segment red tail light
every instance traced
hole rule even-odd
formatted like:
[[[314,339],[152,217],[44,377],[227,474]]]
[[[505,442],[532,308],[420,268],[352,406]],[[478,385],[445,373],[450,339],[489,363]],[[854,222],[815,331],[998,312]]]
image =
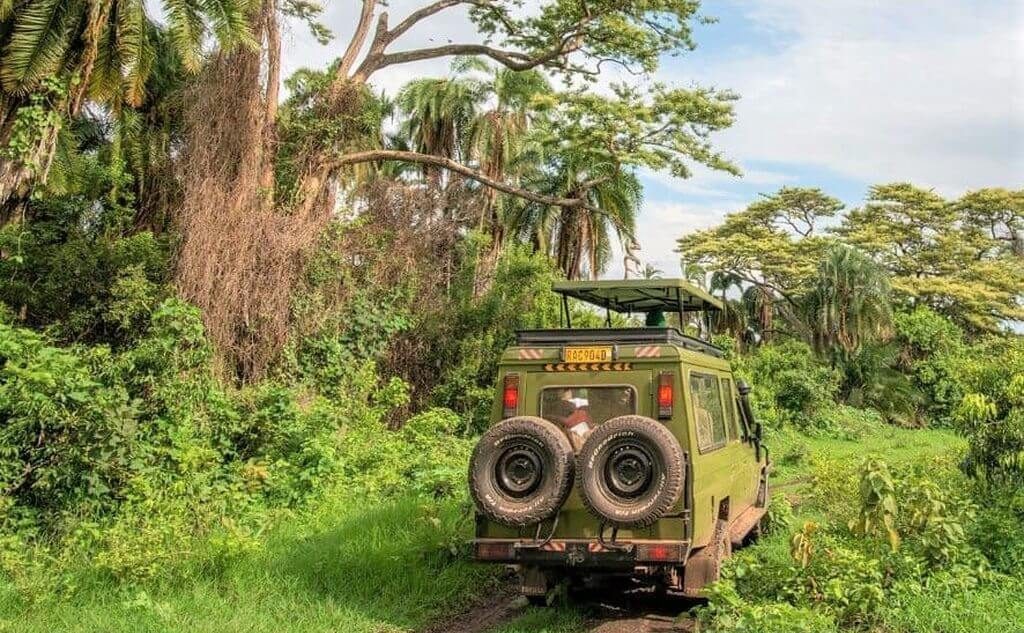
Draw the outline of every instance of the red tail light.
[[[659,374],[657,393],[658,409],[658,419],[664,419],[671,418],[673,414],[674,394],[674,374],[671,372],[663,372]]]
[[[519,374],[507,374],[504,379],[503,394],[503,417],[507,418],[515,416],[518,412],[519,392]]]
[[[637,561],[671,562],[682,560],[685,552],[682,546],[677,544],[640,544],[637,548]]]

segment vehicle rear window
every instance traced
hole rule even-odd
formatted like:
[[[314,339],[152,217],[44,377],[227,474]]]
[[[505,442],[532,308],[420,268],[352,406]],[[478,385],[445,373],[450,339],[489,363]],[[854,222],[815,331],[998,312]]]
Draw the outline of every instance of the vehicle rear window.
[[[592,387],[561,386],[542,389],[540,412],[542,417],[569,430],[582,434],[597,425],[612,418],[636,413],[636,391],[630,386],[610,386]]]
[[[695,420],[699,451],[704,452],[716,449],[724,445],[727,441],[726,424],[722,404],[720,387],[717,376],[693,372],[690,376],[690,383],[693,401]]]

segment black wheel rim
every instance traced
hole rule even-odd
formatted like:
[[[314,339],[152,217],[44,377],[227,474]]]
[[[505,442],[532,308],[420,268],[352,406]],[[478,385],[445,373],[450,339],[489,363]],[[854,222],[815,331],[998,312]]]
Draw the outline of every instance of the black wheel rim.
[[[517,445],[509,448],[501,455],[495,466],[495,478],[499,488],[504,493],[515,498],[522,498],[531,494],[539,487],[543,477],[543,460],[533,447],[525,445]]]
[[[655,467],[654,460],[649,450],[644,445],[633,443],[624,443],[614,447],[605,462],[604,471],[604,479],[611,493],[619,497],[631,499],[641,496],[649,487],[654,478]]]

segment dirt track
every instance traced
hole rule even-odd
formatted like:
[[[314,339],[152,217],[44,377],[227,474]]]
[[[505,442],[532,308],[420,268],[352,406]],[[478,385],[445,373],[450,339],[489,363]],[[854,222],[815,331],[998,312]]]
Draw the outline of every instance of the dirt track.
[[[608,590],[584,599],[575,596],[572,603],[587,613],[584,630],[588,633],[652,633],[685,632],[692,630],[692,620],[680,616],[696,603],[684,599],[671,597],[656,598],[652,595],[639,592],[617,592]],[[504,586],[489,599],[474,606],[468,610],[439,622],[426,629],[421,633],[485,633],[522,615],[528,607],[524,598],[518,595],[514,586],[509,584]]]

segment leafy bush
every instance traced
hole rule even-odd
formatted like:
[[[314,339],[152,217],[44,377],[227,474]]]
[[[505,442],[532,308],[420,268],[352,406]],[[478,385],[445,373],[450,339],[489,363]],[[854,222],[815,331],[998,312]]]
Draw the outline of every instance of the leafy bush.
[[[461,496],[465,494],[465,473],[473,441],[453,435],[461,425],[461,418],[450,410],[432,409],[413,417],[397,432],[389,431],[380,419],[365,419],[345,428],[342,443],[343,458],[339,481],[351,495],[366,498],[382,498],[410,491],[430,497],[447,496]]]
[[[969,361],[968,348],[965,342],[963,331],[954,323],[925,307],[918,307],[914,311],[895,314],[894,322],[898,341],[901,347],[902,369],[908,372],[916,388],[925,398],[925,407],[929,424],[935,426],[950,426],[953,422],[953,410],[963,397],[965,388],[961,368]]]
[[[431,404],[452,409],[464,417],[470,429],[480,431],[488,421],[494,396],[492,385],[500,356],[513,341],[515,330],[554,326],[558,321],[558,301],[550,287],[557,274],[548,257],[525,248],[508,248],[498,261],[491,281],[484,292],[479,292],[477,265],[484,265],[476,256],[463,258],[468,263],[459,271],[451,292],[451,305],[437,315],[418,323],[420,337],[429,339],[433,348],[428,358],[431,365],[443,369],[436,380],[430,399]]]
[[[828,429],[830,422],[827,413],[834,405],[839,386],[838,377],[835,372],[817,361],[810,347],[796,340],[763,346],[750,356],[737,359],[734,363],[737,373],[753,386],[751,398],[757,414],[769,429],[790,426],[803,430]]]
[[[254,536],[275,518],[275,511],[298,507],[329,489],[353,498],[357,495],[461,496],[471,440],[455,437],[461,419],[449,410],[430,410],[414,417],[398,432],[389,429],[388,412],[408,402],[408,387],[398,379],[381,382],[371,361],[348,367],[338,388],[322,393],[302,382],[290,385],[270,380],[238,390],[227,389],[215,378],[212,353],[196,309],[172,299],[158,306],[135,344],[117,352],[105,346],[61,348],[31,330],[0,324],[0,527],[15,537],[0,544],[0,563],[11,576],[27,578],[21,586],[30,587],[33,566],[56,569],[88,556],[92,567],[118,576],[136,578],[171,573],[182,565],[226,560],[257,546]],[[17,553],[35,551],[29,558]]]
[[[59,342],[81,342],[106,343],[116,347],[134,339],[147,326],[149,313],[168,295],[166,284],[168,278],[170,239],[145,232],[124,236],[104,224],[119,213],[132,213],[123,209],[92,218],[90,204],[74,198],[32,203],[35,217],[31,223],[9,223],[0,228],[0,250],[6,255],[0,258],[0,301],[16,312],[24,325],[46,329]]]
[[[887,465],[880,460],[868,458],[864,460],[860,468],[860,501],[857,519],[850,523],[850,527],[853,532],[864,536],[881,535],[887,538],[893,551],[898,550],[900,539],[896,526],[897,501],[896,496],[896,487]]]
[[[826,615],[805,607],[798,607],[782,602],[760,603],[750,603],[742,599],[733,584],[728,581],[720,581],[704,589],[708,600],[707,605],[696,609],[695,613],[702,626],[701,630],[718,633],[829,633],[837,630],[834,621]]]
[[[787,530],[792,523],[794,515],[792,505],[784,494],[777,493],[772,495],[770,504],[761,528],[765,534],[772,534]]]
[[[1024,525],[1024,492],[1005,490],[984,490],[977,493],[976,521],[967,524],[968,541],[976,546],[996,571],[1024,579],[1024,535],[1021,530]]]
[[[61,517],[87,508],[90,515],[109,511],[116,502],[114,495],[127,481],[139,455],[134,440],[138,430],[138,412],[126,389],[104,385],[95,378],[82,358],[66,350],[51,346],[39,334],[0,322],[0,487],[6,507],[1,518],[6,527],[58,523]]]
[[[966,393],[954,409],[953,416],[958,429],[969,441],[969,450],[964,465],[967,472],[988,484],[997,485],[1018,486],[1024,483],[1024,338],[1017,337],[1012,339],[991,339],[977,346],[971,353],[986,361],[968,363],[961,367]]]

